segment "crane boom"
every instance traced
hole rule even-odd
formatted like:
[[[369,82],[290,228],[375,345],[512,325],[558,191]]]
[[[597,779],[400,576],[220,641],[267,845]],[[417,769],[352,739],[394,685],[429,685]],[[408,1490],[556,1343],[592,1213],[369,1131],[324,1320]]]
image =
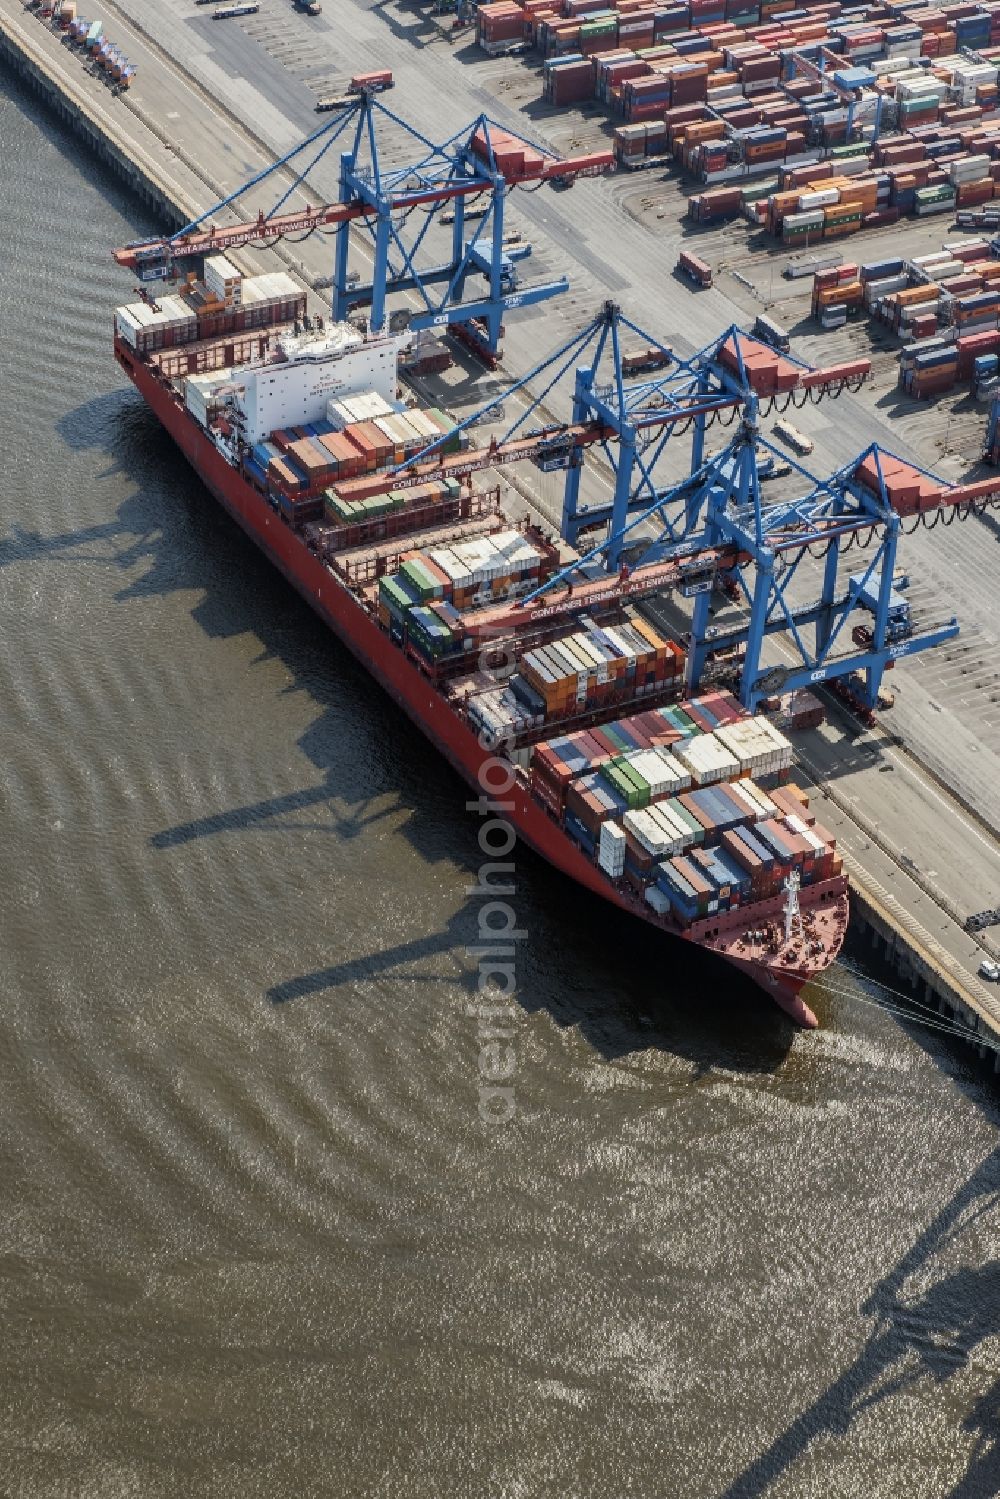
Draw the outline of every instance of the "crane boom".
[[[566,585],[562,592],[552,596],[542,592],[521,604],[508,604],[461,613],[461,628],[464,635],[474,638],[493,638],[527,628],[544,620],[641,597],[683,583],[694,576],[709,575],[717,570],[734,567],[738,559],[737,548],[704,548],[671,559],[623,571],[615,578],[603,577]]]
[[[430,482],[542,457],[549,451],[569,452],[612,436],[610,429],[596,424],[551,427],[523,438],[501,443],[492,442],[487,448],[442,455],[401,469],[372,473],[337,483],[337,495],[344,500],[360,500]]]
[[[890,453],[879,451],[877,458],[873,455],[867,456],[856,470],[855,477],[871,492],[879,494],[883,487],[889,504],[903,517],[941,508],[988,502],[1000,497],[1000,477],[989,477],[981,480],[954,485],[942,484],[940,480]]]
[[[267,217],[261,212],[255,220],[224,226],[214,226],[185,235],[133,243],[115,251],[114,258],[118,265],[132,270],[145,259],[159,260],[216,253],[253,243],[269,243],[285,235],[300,234],[378,214],[374,206],[358,201],[346,204],[333,203],[288,214]],[[423,203],[464,196],[483,191],[483,185],[476,183],[457,183],[447,187],[413,193],[402,193],[393,202],[394,209],[404,209]]]
[[[979,503],[1000,498],[1000,477],[996,477],[950,487],[945,487],[936,494],[928,496],[921,496],[920,510],[943,506],[955,506],[968,503]]]
[[[254,243],[268,243],[285,235],[310,233],[315,230],[378,214],[377,206],[360,198],[347,203],[326,204],[287,214],[266,216],[262,211],[255,220],[224,226],[215,226],[171,237],[132,243],[114,252],[115,263],[130,270],[145,260],[163,260],[216,253]],[[545,157],[528,149],[512,156],[498,155],[497,167],[506,182],[513,183],[599,175],[614,168],[614,153],[603,151],[564,159]],[[401,188],[390,195],[392,212],[404,212],[424,204],[443,203],[489,191],[493,183],[478,177],[411,189]]]

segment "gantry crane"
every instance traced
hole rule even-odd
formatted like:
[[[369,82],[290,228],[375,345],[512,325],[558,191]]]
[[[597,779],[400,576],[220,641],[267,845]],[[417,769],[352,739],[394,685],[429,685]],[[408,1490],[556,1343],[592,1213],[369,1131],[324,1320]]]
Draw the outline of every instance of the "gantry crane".
[[[874,445],[826,479],[792,462],[794,496],[768,502],[761,482],[768,463],[781,453],[758,428],[761,415],[858,388],[871,368],[866,360],[817,369],[786,356],[733,327],[698,354],[646,379],[629,379],[623,371],[622,333],[628,330],[665,354],[664,347],[608,303],[590,325],[488,405],[458,425],[458,431],[481,421],[497,404],[532,389],[521,416],[488,446],[441,457],[432,445],[410,463],[385,474],[370,474],[337,486],[344,498],[362,498],[390,489],[529,459],[543,470],[566,470],[562,532],[579,554],[525,599],[463,619],[469,636],[530,632],[541,620],[576,613],[605,602],[676,588],[693,599],[688,661],[688,684],[695,689],[717,661],[737,662],[740,698],[751,711],[766,697],[804,685],[864,682],[848,691],[867,711],[876,705],[884,671],[897,660],[952,639],[960,627],[953,616],[919,627],[897,593],[897,546],[902,533],[938,514],[960,514],[999,501],[1000,478],[953,487]],[[521,431],[570,368],[576,370],[572,422]],[[602,451],[611,471],[611,497],[585,507],[580,502],[586,452]],[[687,477],[664,486],[656,468],[685,433],[691,438]],[[791,587],[806,556],[823,562],[819,596],[796,602]],[[732,625],[714,626],[712,611],[722,589],[745,607]],[[734,437],[716,454],[706,454],[706,431],[717,423],[735,423]],[[792,665],[768,665],[764,659],[766,642],[783,635]]]
[[[362,80],[352,80],[352,89],[326,121],[281,158],[171,236],[131,243],[114,258],[147,282],[178,274],[208,256],[250,244],[269,245],[287,237],[296,241],[315,233],[335,235],[332,297],[334,318],[342,321],[354,308],[365,307],[374,332],[386,327],[391,296],[405,294],[415,306],[406,320],[412,329],[450,329],[492,366],[498,359],[505,311],[542,302],[569,289],[566,277],[522,286],[514,264],[530,254],[530,244],[508,245],[503,222],[506,197],[513,186],[534,186],[612,171],[615,159],[610,151],[562,159],[524,139],[512,136],[484,115],[440,144],[432,143],[375,97],[385,84],[367,87]],[[304,186],[336,143],[349,146],[339,154],[339,200],[288,212],[285,204]],[[249,222],[221,225],[213,222],[248,192],[290,167],[294,174],[272,207]],[[357,248],[350,226],[363,226],[371,237],[371,274],[366,280],[350,265]],[[454,213],[446,250],[433,230],[438,210],[448,204]],[[417,159],[408,165],[390,165],[382,136],[392,128],[391,156],[411,151]],[[487,203],[482,216],[469,228],[466,210],[473,198]]]
[[[797,77],[806,77],[840,100],[847,112],[845,141],[851,143],[856,129],[871,121],[872,139],[877,140],[885,128],[896,128],[896,108],[893,101],[875,89],[875,75],[871,73],[871,82],[858,85],[839,82],[836,75],[850,67],[849,60],[822,45],[806,48],[791,48],[783,55],[788,72],[785,85]]]

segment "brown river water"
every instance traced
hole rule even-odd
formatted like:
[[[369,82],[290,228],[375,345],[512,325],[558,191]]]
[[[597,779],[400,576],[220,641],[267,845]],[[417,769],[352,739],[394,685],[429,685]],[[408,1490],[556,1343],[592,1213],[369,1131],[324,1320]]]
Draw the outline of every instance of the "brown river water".
[[[483,1123],[476,1002],[478,823],[451,771],[225,518],[114,366],[111,309],[132,294],[108,250],[155,227],[38,105],[0,74],[0,455],[0,920],[0,1496],[5,1499],[339,1496],[403,1499],[865,1499],[977,1499],[1000,1492],[1000,1165],[997,1092],[952,1039],[879,1009],[861,945],[813,1000],[824,1028],[800,1035],[762,997],[579,891],[524,850],[516,851],[516,993],[497,1022],[513,1072],[507,1122]]]

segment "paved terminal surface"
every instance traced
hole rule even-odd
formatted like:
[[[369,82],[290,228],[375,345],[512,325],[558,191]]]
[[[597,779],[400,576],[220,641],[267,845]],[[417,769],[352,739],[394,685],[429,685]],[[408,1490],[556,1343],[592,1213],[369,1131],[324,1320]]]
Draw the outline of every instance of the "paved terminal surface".
[[[189,0],[116,0],[101,7],[107,33],[139,68],[133,91],[119,98],[16,0],[0,0],[0,18],[29,38],[66,89],[87,102],[192,212],[208,208],[326,119],[313,111],[317,97],[340,90],[352,73],[380,66],[393,68],[397,86],[384,102],[429,140],[445,140],[484,110],[500,123],[562,151],[588,149],[608,139],[609,123],[597,109],[555,112],[542,105],[539,70],[524,60],[486,58],[465,39],[452,46],[426,11],[350,0],[311,18],[295,11],[289,0],[263,0],[257,15],[220,22]],[[955,643],[901,666],[888,679],[897,703],[872,733],[839,719],[798,746],[805,765],[826,788],[822,818],[836,831],[847,854],[896,897],[964,977],[966,990],[985,1015],[996,1001],[974,975],[983,953],[1000,951],[988,935],[970,939],[959,924],[969,911],[1000,903],[1000,627],[995,599],[1000,527],[996,514],[906,537],[900,551],[917,617],[927,623],[959,614],[963,631]],[[786,256],[752,256],[737,225],[696,239],[723,271],[712,290],[695,293],[671,272],[686,231],[680,221],[685,199],[673,173],[652,172],[577,183],[570,193],[517,191],[510,200],[508,227],[531,241],[535,251],[521,269],[528,282],[566,274],[570,294],[507,317],[506,375],[523,374],[586,323],[609,295],[638,323],[685,354],[707,343],[732,321],[743,323],[773,297],[776,317],[797,328],[796,353],[826,364],[875,348],[875,381],[865,395],[805,408],[794,420],[816,443],[808,464],[818,473],[831,470],[875,440],[957,479],[977,460],[986,415],[951,406],[945,416],[897,400],[893,357],[856,329],[830,338],[808,323],[808,282],[781,283]],[[455,413],[466,414],[504,388],[504,380],[460,359],[432,392]],[[330,276],[333,241],[316,237],[274,252],[308,281]],[[561,475],[505,474],[553,521],[561,505]],[[337,197],[337,145],[309,176],[313,191],[295,189],[286,207]],[[949,235],[948,224],[906,225],[907,250],[938,248]],[[242,195],[232,214],[269,210],[280,195],[273,182]],[[399,165],[422,154],[417,143],[389,130],[386,158]],[[569,414],[567,379],[547,399],[553,415]],[[853,255],[887,253],[883,236],[848,246]],[[256,249],[241,257],[248,269],[276,262]],[[605,482],[599,471],[590,480],[596,494]],[[368,270],[359,241],[358,269]]]

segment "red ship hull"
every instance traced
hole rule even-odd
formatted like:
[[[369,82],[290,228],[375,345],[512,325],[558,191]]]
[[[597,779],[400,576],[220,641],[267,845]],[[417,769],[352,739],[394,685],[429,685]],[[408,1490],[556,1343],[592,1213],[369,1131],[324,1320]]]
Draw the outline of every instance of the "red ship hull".
[[[489,794],[479,776],[484,763],[495,761],[493,751],[482,746],[476,733],[446,706],[425,677],[320,560],[219,451],[171,390],[116,337],[115,350],[119,363],[212,494],[458,772],[480,794]],[[818,1019],[798,995],[802,987],[837,955],[847,924],[846,881],[841,877],[803,891],[811,907],[824,903],[823,918],[829,929],[821,963],[775,963],[738,938],[748,919],[746,910],[672,930],[624,886],[613,885],[537,802],[520,779],[497,799],[504,803],[504,815],[529,847],[575,881],[672,937],[709,949],[746,974],[802,1027],[815,1027]],[[753,920],[773,920],[782,905],[780,896],[753,909]]]

